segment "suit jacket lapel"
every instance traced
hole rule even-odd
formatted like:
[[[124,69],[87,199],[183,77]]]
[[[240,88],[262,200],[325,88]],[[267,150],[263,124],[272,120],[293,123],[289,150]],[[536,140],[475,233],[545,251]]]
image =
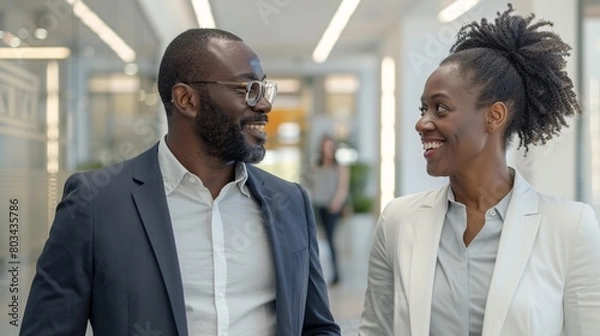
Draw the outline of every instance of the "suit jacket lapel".
[[[494,269],[486,304],[482,336],[499,336],[510,305],[528,261],[540,223],[540,217],[538,210],[537,195],[535,191],[519,174],[515,173],[515,181],[511,198],[504,223],[499,244],[496,263]]]
[[[291,311],[291,295],[294,293],[287,293],[290,286],[287,276],[286,266],[288,261],[284,256],[287,256],[285,242],[285,228],[281,225],[275,223],[271,205],[275,202],[283,203],[285,200],[278,199],[277,195],[264,186],[264,181],[261,177],[257,175],[252,166],[246,165],[248,173],[248,178],[247,183],[253,195],[260,203],[267,235],[270,241],[275,269],[276,285],[276,307],[277,329],[277,335],[283,335],[290,332],[292,326],[290,313]]]
[[[433,284],[440,238],[444,221],[447,205],[447,194],[449,186],[447,186],[431,194],[416,211],[413,223],[414,227],[415,236],[410,267],[409,311],[410,317],[411,335],[416,336],[429,336]]]
[[[142,154],[138,159],[134,173],[134,179],[142,183],[132,194],[141,219],[152,247],[167,290],[179,336],[188,336],[183,290],[173,231],[167,204],[163,181],[158,164],[157,154],[158,146],[155,146],[148,151]]]

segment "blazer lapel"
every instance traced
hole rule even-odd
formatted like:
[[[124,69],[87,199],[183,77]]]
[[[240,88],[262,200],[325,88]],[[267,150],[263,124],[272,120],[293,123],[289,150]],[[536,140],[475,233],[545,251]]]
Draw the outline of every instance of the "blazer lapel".
[[[278,199],[278,195],[273,193],[270,189],[264,187],[264,180],[258,176],[251,165],[246,165],[249,176],[247,182],[250,189],[253,195],[260,203],[264,221],[265,229],[271,245],[272,252],[275,269],[276,287],[276,307],[277,329],[277,335],[283,335],[292,330],[292,322],[290,314],[292,302],[291,301],[293,293],[288,292],[290,285],[287,278],[289,272],[286,271],[286,265],[289,261],[283,256],[287,256],[285,242],[285,231],[283,227],[275,222],[271,207],[273,202],[284,203],[284,199]]]
[[[496,263],[494,269],[486,304],[482,335],[487,336],[499,336],[510,305],[528,261],[540,223],[540,217],[538,210],[537,195],[535,191],[519,174],[515,172],[515,181],[511,198],[504,223],[499,244]]]
[[[409,311],[411,332],[411,336],[429,336],[433,284],[440,238],[444,221],[447,205],[447,194],[449,186],[447,186],[430,195],[416,211],[414,221],[414,228],[415,236],[410,267]]]
[[[158,146],[154,147],[140,156],[134,172],[134,179],[142,183],[133,193],[133,198],[152,247],[167,290],[175,322],[180,336],[188,336],[183,290],[173,231],[168,209],[162,176],[158,164],[157,154]]]

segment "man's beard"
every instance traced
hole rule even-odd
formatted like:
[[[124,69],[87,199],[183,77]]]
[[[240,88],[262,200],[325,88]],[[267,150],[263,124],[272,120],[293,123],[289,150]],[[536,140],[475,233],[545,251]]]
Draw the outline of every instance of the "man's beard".
[[[263,160],[265,153],[264,140],[257,145],[250,145],[243,136],[241,126],[233,122],[230,117],[226,114],[222,108],[215,104],[207,93],[201,92],[202,93],[200,110],[196,119],[195,124],[196,133],[203,143],[205,147],[205,151],[211,156],[219,159],[224,162],[239,161],[249,163],[257,163]],[[266,120],[266,115],[263,115],[261,120]]]

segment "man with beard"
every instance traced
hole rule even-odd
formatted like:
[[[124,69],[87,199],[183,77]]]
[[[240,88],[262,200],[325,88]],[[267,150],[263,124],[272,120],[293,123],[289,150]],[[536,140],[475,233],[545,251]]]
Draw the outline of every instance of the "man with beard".
[[[265,128],[277,86],[267,81],[258,57],[239,37],[218,29],[192,29],[176,37],[167,48],[160,65],[158,86],[168,119],[168,134],[149,150],[128,161],[96,171],[75,174],[68,179],[48,240],[40,256],[22,324],[21,335],[84,335],[88,319],[96,336],[143,335],[286,335],[341,335],[329,309],[326,287],[319,262],[313,215],[307,193],[297,184],[284,181],[251,165],[264,158]]]

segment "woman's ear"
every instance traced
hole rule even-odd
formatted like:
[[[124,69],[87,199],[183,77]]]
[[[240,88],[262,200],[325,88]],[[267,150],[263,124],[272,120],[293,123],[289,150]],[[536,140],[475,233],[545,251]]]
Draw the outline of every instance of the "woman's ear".
[[[188,84],[178,83],[173,86],[172,92],[172,103],[176,110],[180,112],[184,116],[190,118],[196,118],[199,110],[198,108],[199,102],[199,95]]]
[[[486,125],[488,129],[488,132],[493,132],[499,129],[503,129],[508,119],[508,109],[506,105],[502,102],[496,102],[491,105],[488,109],[486,117]]]

